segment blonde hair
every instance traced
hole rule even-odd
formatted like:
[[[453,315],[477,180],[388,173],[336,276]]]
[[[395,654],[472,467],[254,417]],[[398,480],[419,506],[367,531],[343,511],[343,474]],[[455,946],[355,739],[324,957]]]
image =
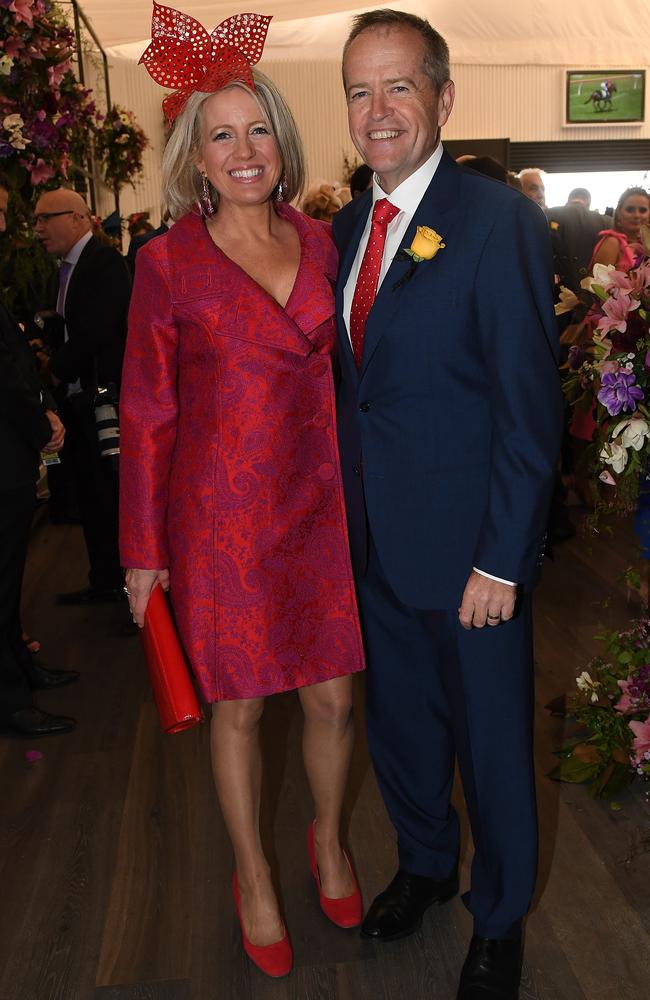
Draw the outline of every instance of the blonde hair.
[[[203,136],[202,106],[212,93],[195,92],[190,97],[182,113],[177,118],[163,154],[162,167],[162,194],[163,206],[175,220],[196,208],[202,196],[203,190],[202,178],[196,164]],[[290,202],[299,197],[304,187],[305,175],[305,161],[303,147],[294,118],[285,100],[273,82],[257,69],[253,69],[254,91],[242,81],[234,81],[229,86],[244,88],[256,101],[264,119],[277,143],[282,166],[283,199]],[[219,198],[217,190],[209,184],[212,204],[217,208]]]

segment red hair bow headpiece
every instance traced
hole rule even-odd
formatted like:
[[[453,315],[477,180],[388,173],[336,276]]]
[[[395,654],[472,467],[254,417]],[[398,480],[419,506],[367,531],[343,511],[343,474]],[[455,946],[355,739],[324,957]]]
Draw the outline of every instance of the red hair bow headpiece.
[[[235,80],[241,80],[254,90],[251,66],[257,63],[261,57],[269,25],[273,17],[251,13],[238,14],[226,19],[209,34],[199,22],[187,14],[154,2],[152,21],[152,40],[140,60],[157,83],[177,91],[163,99],[163,111],[170,125],[183,110],[193,92],[213,93]]]

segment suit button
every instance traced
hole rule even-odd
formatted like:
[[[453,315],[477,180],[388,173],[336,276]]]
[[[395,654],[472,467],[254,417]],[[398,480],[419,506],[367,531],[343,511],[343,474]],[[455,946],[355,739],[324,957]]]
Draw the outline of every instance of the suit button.
[[[365,401],[360,404],[359,409],[361,412],[366,413],[371,409],[371,405],[369,401]]]
[[[323,463],[318,469],[318,475],[321,479],[325,480],[329,480],[333,478],[335,474],[335,468],[333,464],[329,463]]]
[[[359,476],[360,476],[360,468],[357,464],[353,467],[353,471],[354,475]]]

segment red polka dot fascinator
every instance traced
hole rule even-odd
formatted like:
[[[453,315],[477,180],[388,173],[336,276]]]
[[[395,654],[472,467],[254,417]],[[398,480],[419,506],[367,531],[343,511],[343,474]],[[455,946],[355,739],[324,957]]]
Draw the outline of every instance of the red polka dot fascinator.
[[[237,14],[225,20],[209,34],[201,24],[188,14],[154,2],[152,18],[152,40],[140,59],[153,79],[161,85],[177,91],[163,99],[163,112],[170,125],[183,110],[193,92],[212,93],[238,79],[254,89],[251,67],[261,59],[271,17],[253,13]]]

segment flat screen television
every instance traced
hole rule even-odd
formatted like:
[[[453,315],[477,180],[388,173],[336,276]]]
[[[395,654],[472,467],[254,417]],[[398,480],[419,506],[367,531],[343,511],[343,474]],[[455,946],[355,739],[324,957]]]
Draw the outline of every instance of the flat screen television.
[[[618,70],[571,70],[566,72],[565,91],[565,126],[642,124],[645,120],[645,85],[646,73],[644,69]]]

